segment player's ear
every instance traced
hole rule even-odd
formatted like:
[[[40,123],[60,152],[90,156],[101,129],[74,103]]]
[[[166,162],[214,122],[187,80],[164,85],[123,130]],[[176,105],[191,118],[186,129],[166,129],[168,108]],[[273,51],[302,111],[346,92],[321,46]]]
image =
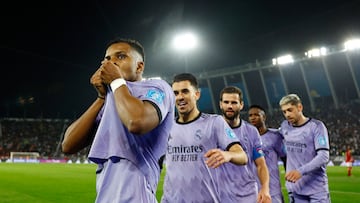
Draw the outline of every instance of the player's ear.
[[[300,102],[297,106],[299,112],[302,112],[303,110],[303,106]]]
[[[201,95],[201,94],[200,90],[196,90],[195,92],[196,100],[199,100]]]
[[[144,72],[144,62],[142,61],[138,61],[137,63],[137,67],[136,71],[137,73],[141,73]]]

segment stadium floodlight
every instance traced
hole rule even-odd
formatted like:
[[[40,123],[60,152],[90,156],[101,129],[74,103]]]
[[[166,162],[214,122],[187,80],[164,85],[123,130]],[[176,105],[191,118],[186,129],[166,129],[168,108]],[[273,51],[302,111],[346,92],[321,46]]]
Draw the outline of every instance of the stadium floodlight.
[[[189,51],[197,47],[198,45],[198,40],[194,33],[188,32],[183,32],[183,33],[176,35],[173,40],[173,46],[175,49],[176,50],[182,53],[184,60],[185,73],[186,72],[188,72],[188,58],[187,60],[188,51]]]
[[[184,51],[194,49],[198,45],[198,41],[196,36],[192,33],[190,32],[186,32],[184,33],[183,33],[176,35],[173,41],[173,45],[176,50]]]
[[[309,58],[318,57],[323,56],[327,54],[327,49],[325,47],[321,47],[320,49],[318,48],[312,49],[306,52],[305,51],[305,55]]]
[[[360,39],[351,39],[353,40],[349,40],[344,43],[345,51],[352,50],[360,49]]]
[[[282,65],[292,63],[294,62],[293,56],[290,54],[286,54],[288,55],[285,55],[275,58],[272,59],[273,65]]]

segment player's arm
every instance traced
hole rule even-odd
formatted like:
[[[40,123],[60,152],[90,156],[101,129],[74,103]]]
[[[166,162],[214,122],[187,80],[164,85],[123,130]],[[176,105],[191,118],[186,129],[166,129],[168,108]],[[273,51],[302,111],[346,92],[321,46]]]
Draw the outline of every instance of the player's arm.
[[[212,149],[206,152],[204,156],[205,157],[207,158],[206,163],[209,166],[207,167],[216,168],[223,164],[227,162],[230,162],[237,165],[243,165],[247,164],[248,159],[246,154],[240,144],[236,143],[234,143],[229,147],[228,151],[224,151],[220,149]]]
[[[97,125],[95,121],[98,114],[104,104],[106,92],[106,88],[101,79],[100,74],[100,68],[91,76],[90,82],[96,90],[98,94],[98,97],[88,109],[75,121],[69,126],[65,132],[64,137],[62,144],[62,151],[67,154],[75,153],[79,151],[87,146],[92,142]]]
[[[129,91],[126,85],[123,85],[113,90],[117,112],[122,122],[131,133],[138,134],[144,134],[152,130],[158,125],[161,120],[161,115],[160,110],[157,109],[157,106],[149,101],[144,101],[132,96]]]
[[[232,144],[228,149],[228,153],[232,154],[231,155],[231,157],[230,162],[237,165],[246,165],[248,161],[248,158],[246,153],[243,149],[240,144]]]
[[[261,186],[260,185],[260,190],[258,196],[258,202],[271,202],[271,199],[269,185],[269,181],[270,179],[267,165],[266,164],[265,158],[264,156],[260,156],[262,157],[258,157],[255,161],[255,164],[257,169],[257,173]]]
[[[95,121],[97,115],[104,103],[104,99],[97,98],[95,102],[75,121],[69,126],[65,132],[64,137],[62,144],[62,151],[67,154],[72,154],[77,152],[87,146],[91,143],[94,136],[95,130],[97,126]]]
[[[318,123],[314,129],[314,133],[313,140],[315,146],[316,154],[314,158],[312,160],[298,168],[298,171],[302,174],[300,175],[304,175],[321,167],[322,166],[327,164],[330,159],[329,146],[329,142],[327,129],[323,123]]]
[[[306,164],[300,167],[298,170],[301,174],[302,175],[304,175],[312,171],[317,169],[321,166],[328,163],[330,157],[329,152],[328,150],[318,150],[315,157],[309,162]]]
[[[110,88],[114,95],[115,103],[117,112],[122,122],[129,131],[134,134],[144,134],[150,131],[156,127],[160,122],[162,120],[160,111],[157,106],[153,103],[149,101],[144,101],[132,96],[126,84],[124,76],[131,77],[126,75],[128,74],[122,70],[117,64],[110,61],[104,60],[101,66],[101,78],[103,83],[110,86]],[[142,71],[144,67],[144,63],[141,61],[137,61],[136,71]]]
[[[295,182],[301,178],[302,176],[315,170],[318,169],[322,166],[326,165],[330,159],[329,148],[328,133],[326,128],[324,124],[322,123],[318,123],[318,124],[314,130],[314,134],[313,141],[315,145],[316,151],[316,155],[308,162],[295,170],[290,171],[285,174],[286,181],[287,180],[291,182]]]
[[[329,155],[329,151],[327,150],[319,150],[316,155],[311,161],[297,169],[293,170],[290,171],[285,174],[285,179],[290,182],[295,182],[299,180],[303,175],[305,175],[310,172],[317,169],[328,162],[330,156]]]

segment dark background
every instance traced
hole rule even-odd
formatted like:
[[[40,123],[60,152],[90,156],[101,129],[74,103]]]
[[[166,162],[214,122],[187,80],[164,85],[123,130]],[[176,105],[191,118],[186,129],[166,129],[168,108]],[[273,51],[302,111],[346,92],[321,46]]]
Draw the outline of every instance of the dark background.
[[[343,43],[348,38],[359,37],[360,29],[360,0],[326,1],[321,0],[285,1],[198,1],[194,0],[172,1],[94,1],[58,1],[8,1],[1,8],[1,31],[2,35],[0,43],[1,71],[0,117],[17,117],[74,118],[81,114],[97,96],[89,81],[92,74],[98,68],[103,57],[107,42],[117,36],[135,38],[144,45],[146,53],[146,64],[145,77],[158,76],[169,76],[184,71],[184,56],[171,48],[171,41],[176,33],[185,30],[192,30],[199,38],[199,47],[186,54],[190,72],[199,72],[229,67],[269,59],[285,53],[302,53],[311,48]]]

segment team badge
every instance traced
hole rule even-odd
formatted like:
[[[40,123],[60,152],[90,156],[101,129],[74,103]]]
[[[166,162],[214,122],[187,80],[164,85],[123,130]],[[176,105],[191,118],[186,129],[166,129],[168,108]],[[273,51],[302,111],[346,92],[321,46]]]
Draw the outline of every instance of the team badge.
[[[202,136],[201,130],[200,129],[196,131],[195,136],[196,141],[197,140],[201,140]]]
[[[232,139],[236,138],[236,136],[234,132],[229,128],[226,128],[225,131],[226,131],[226,135],[230,138]]]
[[[326,137],[322,136],[318,138],[318,144],[321,146],[326,146],[327,143],[325,138]]]
[[[148,91],[145,97],[153,100],[160,104],[163,102],[164,98],[164,93],[158,90],[148,90]]]

